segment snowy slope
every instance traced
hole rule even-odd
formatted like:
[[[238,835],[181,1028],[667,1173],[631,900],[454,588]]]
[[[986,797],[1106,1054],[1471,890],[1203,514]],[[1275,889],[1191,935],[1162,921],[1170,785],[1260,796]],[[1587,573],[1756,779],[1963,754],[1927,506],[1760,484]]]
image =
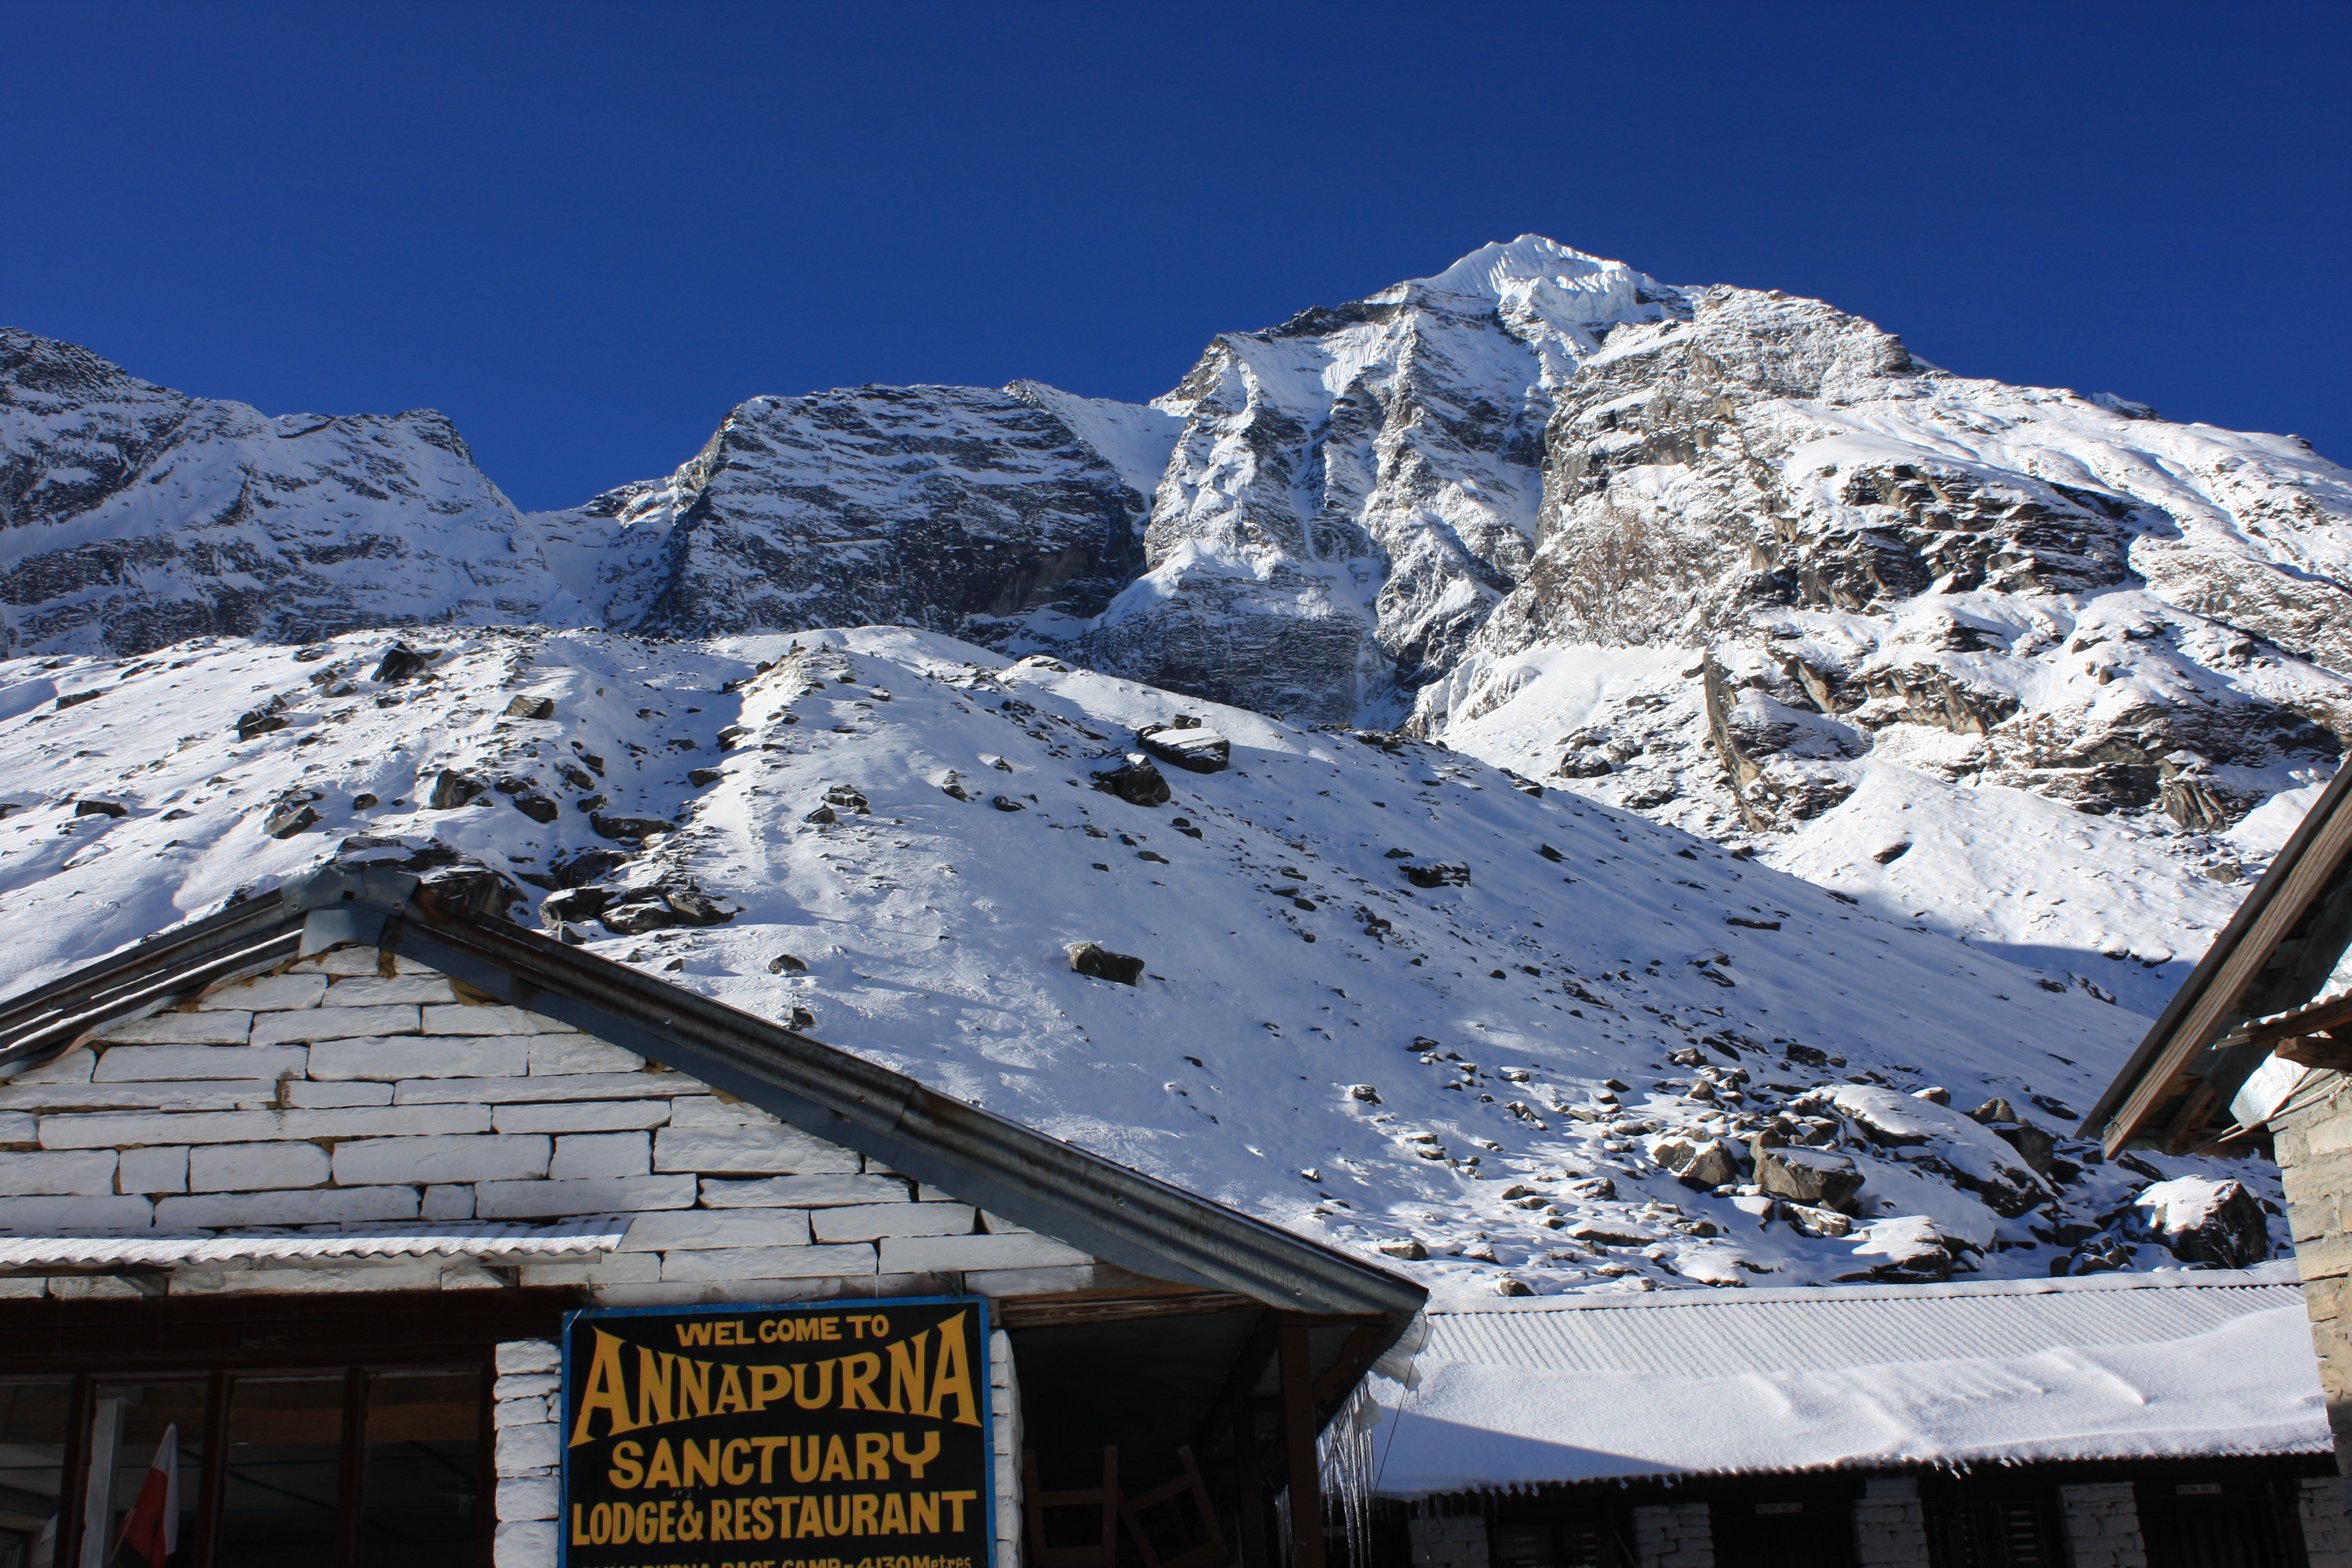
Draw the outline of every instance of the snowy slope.
[[[444,874],[485,866],[535,900],[552,883],[595,949],[771,1016],[1145,1170],[1339,1245],[1378,1247],[1445,1291],[1775,1283],[1963,1271],[2039,1277],[2089,1247],[2110,1267],[2170,1263],[2131,1200],[2156,1175],[2237,1178],[2274,1199],[2267,1174],[2193,1159],[2101,1166],[2088,1145],[2058,1143],[2047,1186],[2011,1142],[1959,1112],[1993,1098],[2054,1134],[2108,1078],[2146,1020],[1948,939],[1902,927],[1702,840],[1556,790],[1537,797],[1467,757],[1380,732],[1306,730],[1038,658],[1014,662],[931,633],[876,628],[694,644],[581,633],[450,632],[408,641],[432,662],[408,681],[371,680],[389,636],[359,633],[310,651],[231,642],[133,663],[68,658],[0,665],[0,759],[16,785],[0,835],[0,912],[27,984],[340,852]],[[1846,1216],[1776,1207],[1741,1170],[1694,1189],[1666,1169],[1716,1139],[1753,1160],[1759,1134],[1797,1160],[1845,1160],[1867,1180]],[[1232,767],[1208,775],[1165,768],[1173,800],[1143,807],[1092,787],[1147,726],[1186,710],[1231,740]],[[653,889],[698,890],[732,917],[720,925],[636,929]],[[1136,988],[1073,973],[1066,947],[1087,941],[1146,961]],[[551,718],[510,716],[516,697],[551,700]]]
[[[579,619],[503,494],[478,470],[450,421],[429,409],[386,416],[265,416],[242,404],[193,398],[149,384],[77,346],[0,327],[0,620],[8,651],[143,652],[196,635],[245,635],[295,641],[366,625],[529,620],[561,626]]]

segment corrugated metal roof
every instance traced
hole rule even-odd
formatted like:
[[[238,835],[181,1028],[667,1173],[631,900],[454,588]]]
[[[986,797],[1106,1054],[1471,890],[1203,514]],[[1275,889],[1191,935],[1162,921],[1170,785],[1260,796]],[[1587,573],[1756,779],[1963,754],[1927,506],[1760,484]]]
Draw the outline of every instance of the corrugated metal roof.
[[[363,1260],[415,1257],[531,1258],[593,1256],[616,1249],[629,1227],[628,1217],[598,1216],[548,1226],[466,1224],[311,1231],[253,1232],[160,1236],[150,1233],[70,1237],[43,1236],[0,1237],[0,1268],[209,1268],[256,1262],[316,1263],[341,1259]]]
[[[1561,1371],[1662,1372],[1706,1376],[2025,1355],[2069,1346],[2155,1343],[2204,1333],[2237,1317],[2300,1301],[2292,1267],[2259,1270],[2176,1274],[2097,1280],[2008,1283],[1968,1288],[1876,1288],[1850,1290],[1695,1293],[1580,1302],[1518,1311],[1432,1311],[1423,1357]]]
[[[1416,1387],[1374,1385],[1394,1425],[1375,1429],[1378,1492],[1400,1498],[1664,1476],[2326,1453],[2332,1446],[2300,1290],[2288,1265],[2245,1271],[2111,1276],[2077,1280],[1551,1299],[1430,1312]]]

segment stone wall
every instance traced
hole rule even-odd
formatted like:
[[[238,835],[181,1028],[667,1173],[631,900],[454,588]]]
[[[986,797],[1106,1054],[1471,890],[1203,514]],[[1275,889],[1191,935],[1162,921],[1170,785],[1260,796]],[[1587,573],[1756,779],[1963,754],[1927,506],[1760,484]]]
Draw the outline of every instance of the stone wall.
[[[1439,1516],[1415,1516],[1407,1521],[1411,1568],[1488,1568],[1490,1558],[1487,1522],[1483,1512]]]
[[[1866,1481],[1863,1499],[1856,1504],[1853,1515],[1858,1568],[1924,1568],[1930,1562],[1925,1512],[1916,1479],[1908,1477],[1874,1478]]]
[[[2344,1481],[2336,1478],[2305,1478],[2298,1500],[2298,1517],[2303,1539],[2305,1568],[2352,1568],[2352,1516],[2347,1516]]]
[[[973,1207],[635,1055],[525,1009],[491,1005],[421,965],[371,948],[345,947],[133,1022],[0,1086],[0,1224],[16,1232],[205,1234],[324,1224],[388,1229],[475,1220],[528,1222],[600,1214],[634,1216],[619,1249],[592,1260],[528,1262],[498,1272],[468,1259],[173,1271],[165,1286],[174,1295],[250,1289],[378,1289],[520,1285],[581,1285],[605,1306],[1052,1288],[1080,1283],[1087,1255]],[[121,1280],[0,1279],[0,1294],[130,1292]]]
[[[1636,1558],[1640,1568],[1714,1568],[1715,1560],[1709,1507],[1705,1501],[1677,1504],[1643,1506],[1633,1509]]]
[[[2352,1202],[2352,1096],[2344,1096],[2340,1089],[2273,1122],[2275,1155],[2281,1167],[2292,1231],[2330,1425],[2334,1433],[2339,1474],[2352,1475],[2352,1352],[2342,1311],[2347,1272],[2352,1272],[2352,1230],[2347,1230],[2347,1202]]]
[[[2147,1560],[2138,1520],[2133,1486],[2127,1481],[2060,1487],[2059,1493],[2071,1568],[2147,1568]]]

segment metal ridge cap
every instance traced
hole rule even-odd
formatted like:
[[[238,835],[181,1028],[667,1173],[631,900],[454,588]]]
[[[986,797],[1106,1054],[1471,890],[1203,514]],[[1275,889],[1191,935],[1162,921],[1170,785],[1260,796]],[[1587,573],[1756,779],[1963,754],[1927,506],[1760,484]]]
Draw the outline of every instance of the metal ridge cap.
[[[293,912],[283,908],[282,889],[273,889],[209,915],[152,935],[78,968],[42,985],[0,1001],[0,1039],[23,1027],[35,1014],[99,1002],[110,991],[121,989],[184,960],[192,949],[201,953],[229,946],[248,931],[289,919]]]
[[[742,1009],[505,922],[490,923],[442,906],[428,891],[415,901],[407,920],[425,935],[471,953],[511,975],[520,985],[614,1012],[623,1020],[727,1065],[729,1057],[743,1058],[740,1069],[885,1139],[902,1140],[1029,1196],[1042,1207],[1066,1217],[1123,1231],[1147,1248],[1264,1300],[1297,1310],[1296,1290],[1278,1288],[1281,1278],[1307,1275],[1337,1297],[1325,1310],[1411,1316],[1427,1300],[1424,1288],[1378,1266],[950,1096],[842,1048],[803,1037]]]

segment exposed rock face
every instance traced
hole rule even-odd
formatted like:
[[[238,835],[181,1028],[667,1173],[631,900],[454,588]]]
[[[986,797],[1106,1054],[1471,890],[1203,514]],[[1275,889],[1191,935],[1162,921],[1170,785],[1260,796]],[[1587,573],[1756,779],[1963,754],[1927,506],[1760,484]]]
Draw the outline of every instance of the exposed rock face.
[[[612,626],[686,637],[802,629],[840,624],[907,624],[1002,644],[1032,623],[1075,626],[1097,613],[1139,568],[1146,500],[1125,472],[1046,403],[1088,425],[1089,401],[1027,385],[1014,389],[872,386],[793,397],[757,397],[734,409],[700,454],[664,481],[622,487],[572,512],[538,515],[572,588]],[[1167,425],[1166,417],[1114,404],[1136,418]]]
[[[1184,432],[1151,512],[1146,577],[1119,598],[1085,645],[1090,660],[1175,688],[1293,716],[1347,721],[1450,667],[1529,565],[1542,490],[1542,437],[1555,393],[1612,324],[1686,314],[1681,294],[1619,263],[1601,261],[1535,237],[1485,247],[1440,275],[1397,285],[1357,304],[1306,311],[1277,329],[1220,336],[1180,386],[1154,405],[1184,416]]]
[[[242,404],[193,398],[140,380],[83,348],[0,327],[0,644],[9,652],[144,652],[196,636],[248,636],[298,642],[371,625],[571,619],[559,588],[509,501],[479,471],[451,422],[428,409],[391,416],[266,416]]]

